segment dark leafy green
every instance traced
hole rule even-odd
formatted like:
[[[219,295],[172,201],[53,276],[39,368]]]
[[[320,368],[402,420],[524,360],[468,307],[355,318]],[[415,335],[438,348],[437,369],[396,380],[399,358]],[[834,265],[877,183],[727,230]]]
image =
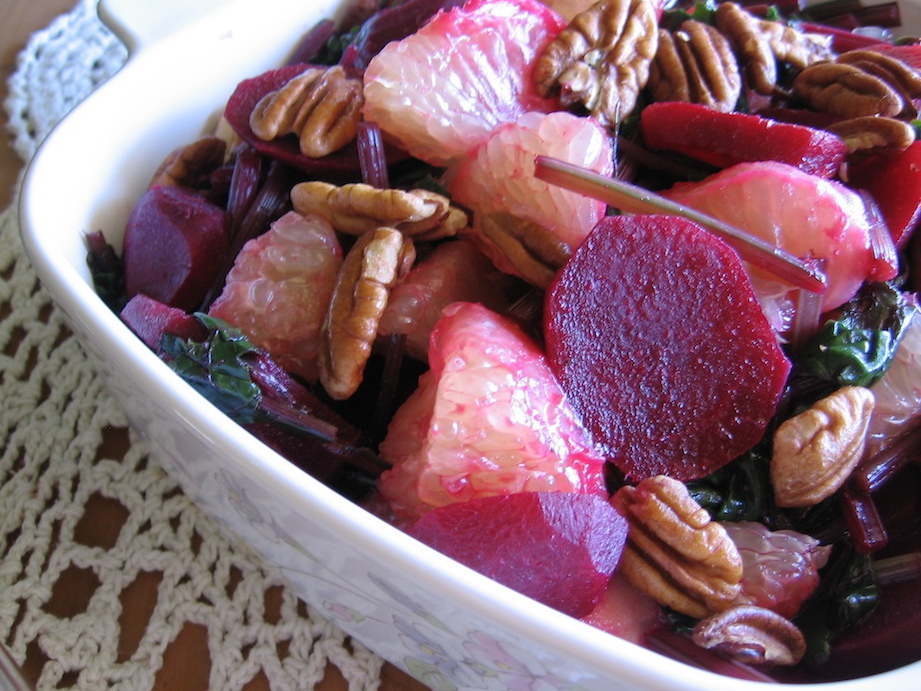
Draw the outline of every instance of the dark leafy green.
[[[237,423],[243,425],[268,422],[283,426],[290,431],[309,435],[324,441],[334,441],[338,434],[337,426],[294,404],[263,395],[263,390],[251,376],[256,357],[268,357],[256,348],[240,330],[204,313],[195,313],[196,317],[209,329],[209,336],[202,342],[186,340],[165,333],[160,344],[163,358],[172,369],[208,400]]]
[[[709,512],[713,520],[734,522],[743,521],[763,521],[770,511],[772,496],[769,474],[769,460],[756,448],[704,478],[686,483],[689,492],[694,499]]]
[[[168,365],[202,395],[226,414],[240,424],[253,423],[266,420],[260,408],[262,393],[258,385],[254,383],[250,375],[250,367],[246,358],[256,353],[256,348],[239,329],[234,328],[222,321],[203,313],[197,313],[196,317],[209,329],[209,337],[200,343],[182,339],[165,333],[160,345]]]
[[[807,665],[817,665],[828,659],[835,637],[855,625],[872,611],[878,602],[879,590],[871,566],[870,557],[857,553],[847,542],[837,546],[829,563],[824,570],[820,587],[807,602],[799,616],[794,621],[803,633],[807,644],[807,651],[803,661]]]
[[[125,278],[123,263],[116,253],[114,249],[105,239],[100,230],[86,235],[87,255],[86,260],[96,292],[109,308],[119,313],[126,303]]]
[[[844,306],[839,317],[826,323],[797,360],[799,374],[813,377],[829,382],[837,387],[850,385],[859,386],[870,386],[883,376],[891,363],[911,316],[917,309],[915,301],[888,284],[874,283],[866,286],[849,302]]]

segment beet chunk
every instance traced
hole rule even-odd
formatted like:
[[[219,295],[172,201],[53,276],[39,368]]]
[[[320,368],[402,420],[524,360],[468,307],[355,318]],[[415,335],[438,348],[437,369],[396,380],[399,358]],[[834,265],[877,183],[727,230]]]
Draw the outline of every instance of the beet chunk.
[[[669,216],[617,216],[603,219],[556,277],[547,294],[544,323],[548,361],[594,440],[631,482],[662,473],[683,481],[706,476],[758,443],[773,413],[791,367],[761,309],[738,255],[722,241],[688,220]]]
[[[526,492],[514,494],[482,497],[437,508],[424,515],[407,531],[414,537],[454,559],[513,589],[558,610],[575,617],[587,616],[599,601],[619,561],[627,533],[627,522],[608,501],[594,494],[559,492]]]
[[[124,239],[123,258],[128,298],[144,294],[162,303],[187,311],[197,308],[214,278],[228,248],[228,232],[225,211],[189,190],[173,185],[155,187],[147,191],[136,204],[129,218]]]
[[[139,294],[130,299],[119,315],[133,332],[153,350],[159,352],[159,345],[163,334],[170,334],[187,340],[202,341],[207,337],[207,329],[198,319],[177,308],[166,305],[143,294]]]

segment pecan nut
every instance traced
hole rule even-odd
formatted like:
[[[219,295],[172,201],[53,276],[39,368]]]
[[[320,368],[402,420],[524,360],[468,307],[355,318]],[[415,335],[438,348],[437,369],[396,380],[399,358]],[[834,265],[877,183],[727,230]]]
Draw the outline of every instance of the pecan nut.
[[[466,213],[451,204],[449,199],[441,194],[421,189],[407,190],[378,188],[362,183],[352,183],[338,186],[322,181],[310,181],[296,184],[291,190],[291,199],[295,210],[304,215],[315,214],[325,219],[338,231],[355,236],[386,226],[398,229],[405,235],[419,239],[434,240],[456,235],[468,222]]]
[[[914,127],[904,120],[878,116],[864,116],[835,122],[825,126],[825,129],[839,136],[844,142],[850,155],[858,152],[868,155],[899,152],[904,150],[915,141],[916,135]]]
[[[696,618],[701,618],[732,606],[740,593],[743,565],[738,549],[723,527],[710,519],[709,514],[691,497],[683,483],[666,476],[655,476],[643,480],[635,486],[624,486],[613,495],[612,502],[629,523],[628,539],[618,568],[628,580],[662,604]]]
[[[839,64],[847,64],[857,67],[866,73],[878,77],[899,94],[902,99],[903,109],[897,116],[909,120],[914,119],[919,113],[913,104],[914,100],[921,98],[921,72],[899,59],[871,50],[852,50],[838,55],[835,61]]]
[[[499,212],[482,216],[477,227],[478,232],[503,255],[519,277],[539,288],[547,288],[559,269],[565,264],[571,254],[569,246],[550,230],[540,225],[504,212]]]
[[[699,622],[692,631],[692,640],[701,647],[717,651],[737,660],[751,664],[762,664],[793,665],[801,660],[806,650],[805,640],[801,631],[791,622],[782,616],[770,610],[752,605],[738,605],[715,614]]]
[[[322,157],[339,150],[355,138],[363,104],[362,86],[360,80],[348,77],[340,65],[329,67],[311,67],[290,80],[280,88],[263,96],[250,114],[250,126],[256,136],[267,142],[287,134],[295,134],[299,139],[300,152],[309,157]]]
[[[345,400],[356,391],[362,380],[365,367],[393,286],[408,272],[415,258],[413,242],[396,229],[382,227],[360,236],[344,259],[332,295],[320,337],[318,365],[320,381],[329,395],[335,400]]]
[[[217,136],[204,136],[191,143],[173,150],[164,160],[155,172],[149,184],[150,187],[161,185],[178,185],[197,189],[202,179],[210,174],[224,162],[227,147],[225,140]]]
[[[648,84],[652,97],[657,101],[677,101],[703,104],[717,110],[729,112],[734,109],[741,93],[742,84],[737,61],[728,40],[714,27],[696,20],[686,20],[676,33],[660,28],[658,49],[650,69]]]
[[[614,127],[634,109],[639,94],[648,80],[650,64],[656,52],[659,37],[655,4],[649,0],[600,0],[592,6],[576,15],[570,23],[539,55],[534,67],[534,79],[538,93],[543,96],[559,95],[562,104],[566,106],[583,105],[603,126]]]
[[[715,17],[716,26],[728,39],[738,55],[751,87],[760,94],[769,95],[773,93],[778,79],[777,62],[789,63],[800,70],[819,62],[831,60],[833,56],[828,38],[806,33],[780,22],[762,19],[752,14],[734,2],[723,2],[718,5]]]
[[[872,392],[865,387],[849,386],[840,389],[780,425],[774,434],[770,473],[776,504],[782,507],[802,507],[814,505],[837,491],[860,461],[863,453],[867,431],[875,400]]]
[[[905,102],[900,93],[883,79],[865,71],[857,65],[835,62],[828,62],[813,65],[801,71],[794,79],[792,85],[792,93],[813,109],[846,119],[867,116],[896,117],[905,109]]]

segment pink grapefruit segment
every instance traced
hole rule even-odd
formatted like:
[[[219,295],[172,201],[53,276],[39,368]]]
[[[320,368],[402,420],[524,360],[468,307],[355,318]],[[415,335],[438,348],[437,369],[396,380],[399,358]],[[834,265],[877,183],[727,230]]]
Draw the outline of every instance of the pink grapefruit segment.
[[[739,163],[699,182],[678,184],[662,194],[669,199],[698,210],[745,231],[798,257],[819,259],[823,264],[828,285],[822,303],[823,312],[838,307],[852,297],[865,280],[889,280],[895,276],[897,267],[876,259],[871,244],[871,221],[864,202],[857,193],[838,182],[811,175],[787,164],[769,161],[753,163]]]
[[[565,21],[555,12],[537,0],[469,0],[462,7],[439,13],[416,33],[387,45],[370,62],[364,74],[365,119],[378,124],[389,140],[395,142],[411,154],[433,165],[445,165],[481,142],[498,125],[514,121],[525,112],[533,110],[545,112],[558,109],[558,101],[538,97],[531,77],[533,63],[540,52],[565,26]]]
[[[380,477],[379,488],[399,517],[415,519],[433,508],[485,496],[534,491],[586,492],[606,495],[602,474],[605,460],[595,450],[545,360],[542,351],[513,322],[475,303],[456,303],[447,307],[432,333],[429,351],[430,370],[421,377],[419,387],[395,414],[379,450],[382,457],[394,465]]]

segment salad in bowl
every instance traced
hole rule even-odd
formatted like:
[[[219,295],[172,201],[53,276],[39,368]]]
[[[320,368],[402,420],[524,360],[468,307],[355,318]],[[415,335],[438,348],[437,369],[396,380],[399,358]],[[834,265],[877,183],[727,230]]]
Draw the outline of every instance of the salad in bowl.
[[[653,0],[421,0],[317,6],[240,0],[171,32],[146,34],[119,22],[116,2],[106,12],[135,48],[130,63],[55,130],[29,170],[23,192],[23,239],[40,275],[157,458],[206,511],[261,553],[302,595],[359,640],[423,681],[438,688],[727,689],[784,685],[914,688],[921,627],[921,471],[916,463],[921,407],[915,228],[921,216],[921,147],[915,129],[921,97],[921,46],[907,35],[914,7],[833,2],[811,7],[730,3],[681,5]]]

